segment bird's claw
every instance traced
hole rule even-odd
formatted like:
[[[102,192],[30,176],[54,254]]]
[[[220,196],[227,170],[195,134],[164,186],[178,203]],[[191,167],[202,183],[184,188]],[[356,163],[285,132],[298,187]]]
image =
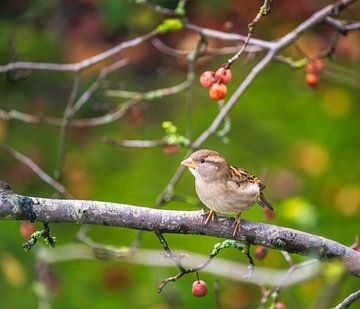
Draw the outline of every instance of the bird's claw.
[[[205,225],[207,225],[210,220],[210,218],[212,222],[213,220],[214,222],[216,214],[215,211],[211,210],[209,211],[204,213],[203,215],[206,216]]]
[[[237,235],[236,234],[240,229],[240,224],[241,220],[240,215],[239,213],[236,218],[231,227],[233,228],[233,236]]]

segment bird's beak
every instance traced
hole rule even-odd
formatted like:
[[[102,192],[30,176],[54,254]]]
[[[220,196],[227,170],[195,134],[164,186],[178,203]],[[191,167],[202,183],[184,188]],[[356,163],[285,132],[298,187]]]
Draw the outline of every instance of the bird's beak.
[[[186,166],[184,167],[192,168],[194,169],[197,165],[195,161],[193,161],[191,157],[190,157],[186,159],[181,162],[181,165]]]

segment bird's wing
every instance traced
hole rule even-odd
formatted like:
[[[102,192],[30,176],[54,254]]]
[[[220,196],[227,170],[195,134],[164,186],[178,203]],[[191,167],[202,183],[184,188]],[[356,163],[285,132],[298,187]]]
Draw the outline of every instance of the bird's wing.
[[[243,185],[247,183],[255,183],[259,185],[260,190],[264,190],[265,186],[257,177],[253,175],[249,172],[242,168],[238,167],[229,166],[230,174],[231,179],[235,181],[239,187],[240,186]]]
[[[259,191],[260,189],[260,194],[259,198],[257,202],[260,206],[264,208],[268,208],[274,211],[274,209],[271,204],[271,203],[267,201],[262,191],[265,187],[265,186],[261,181],[261,180],[244,169],[239,167],[237,167],[229,166],[230,174],[230,176],[231,180],[233,181],[227,184],[231,186],[231,183],[236,183],[236,186],[240,187],[241,186],[254,184],[258,185]]]

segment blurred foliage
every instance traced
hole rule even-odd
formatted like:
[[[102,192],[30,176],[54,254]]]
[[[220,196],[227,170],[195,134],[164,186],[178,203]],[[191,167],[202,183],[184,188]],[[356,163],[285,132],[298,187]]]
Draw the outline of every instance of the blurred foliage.
[[[359,84],[353,86],[359,67],[359,33],[340,39],[336,64],[326,60],[324,77],[318,90],[312,90],[304,84],[304,69],[296,70],[276,62],[267,68],[241,98],[231,114],[232,130],[228,135],[229,143],[225,144],[216,136],[211,137],[203,147],[219,150],[231,163],[241,165],[258,175],[266,175],[267,194],[278,212],[273,223],[319,234],[350,245],[359,232],[360,194]],[[191,285],[196,277],[192,274],[168,285],[159,296],[155,290],[163,279],[177,272],[176,268],[164,269],[104,261],[71,261],[47,266],[35,261],[34,252],[23,252],[19,222],[0,222],[0,296],[3,308],[35,308],[39,299],[51,298],[54,308],[196,308],[214,305],[213,275],[201,273],[201,278],[208,283],[209,293],[205,298],[195,299],[191,293]],[[66,188],[77,198],[119,202],[151,207],[185,155],[186,149],[175,148],[171,155],[164,149],[135,149],[115,148],[100,142],[103,136],[125,139],[160,139],[164,134],[161,123],[168,121],[175,122],[181,133],[187,129],[186,93],[136,105],[122,120],[105,126],[81,129],[69,129],[66,146],[64,181]],[[6,0],[0,3],[0,64],[18,60],[49,62],[76,62],[111,47],[116,43],[153,30],[163,19],[162,15],[134,2],[109,0],[43,1]],[[13,109],[38,115],[62,116],[71,89],[71,73],[37,71],[16,84],[0,77],[0,108],[7,111]],[[111,83],[133,91],[146,91],[179,83],[186,77],[186,66],[183,60],[162,55],[146,42],[119,55],[130,59],[130,65],[110,75]],[[28,156],[51,175],[55,169],[60,128],[44,125],[0,120],[0,143],[7,143]],[[246,33],[247,24],[258,10],[258,1],[196,1],[189,3],[187,15],[193,23],[225,31]],[[269,39],[277,39],[325,3],[309,1],[288,1],[275,2],[271,13],[257,25],[254,36]],[[6,153],[0,152],[0,176],[17,192],[25,195],[51,197],[55,192],[27,168]],[[306,308],[340,275],[341,269],[336,265],[328,268],[325,276],[283,291],[280,299],[291,308]],[[221,301],[225,308],[257,308],[261,297],[259,288],[219,278]],[[217,105],[209,99],[206,92],[196,82],[193,91],[193,136],[197,136],[207,127],[218,111]],[[208,237],[181,235],[165,235],[171,248],[208,254],[219,240]],[[137,231],[108,227],[95,227],[90,234],[96,241],[121,246],[131,245]],[[300,40],[298,45],[310,56],[315,56],[328,47],[333,33],[330,28],[318,27]],[[120,102],[104,96],[100,89],[79,113],[78,117],[93,117],[104,113]],[[162,39],[171,46],[191,50],[196,46],[197,37],[185,32],[165,34]],[[51,228],[59,245],[72,241],[79,226],[52,223]],[[229,93],[233,92],[255,63],[241,60],[232,67],[234,79],[229,85]],[[256,264],[273,268],[287,268],[280,252],[269,252],[268,256]],[[187,172],[176,189],[178,194],[195,195],[192,176]],[[197,74],[220,65],[227,59],[223,56],[201,59]],[[349,277],[337,292],[337,301],[358,288],[358,280]],[[82,73],[81,91],[96,78],[96,72],[104,65],[98,65]],[[260,221],[265,221],[261,208],[256,206],[242,217]],[[162,249],[153,234],[146,233],[142,247]],[[229,248],[218,256],[246,263],[246,259]],[[198,209],[194,206],[174,201],[165,206],[169,209]],[[291,48],[286,52],[289,56],[301,59],[298,49]],[[178,1],[156,1],[174,10]],[[223,43],[211,40],[209,46],[220,47]],[[356,6],[343,17],[348,19],[356,10]],[[38,269],[46,269],[49,275],[45,278]],[[294,261],[302,261],[302,257],[294,256]]]

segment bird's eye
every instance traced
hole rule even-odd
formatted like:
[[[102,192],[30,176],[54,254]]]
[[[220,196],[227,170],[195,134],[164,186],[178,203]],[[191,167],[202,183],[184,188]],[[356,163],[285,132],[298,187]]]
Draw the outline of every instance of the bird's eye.
[[[205,159],[201,159],[200,162],[201,163],[205,163]]]

